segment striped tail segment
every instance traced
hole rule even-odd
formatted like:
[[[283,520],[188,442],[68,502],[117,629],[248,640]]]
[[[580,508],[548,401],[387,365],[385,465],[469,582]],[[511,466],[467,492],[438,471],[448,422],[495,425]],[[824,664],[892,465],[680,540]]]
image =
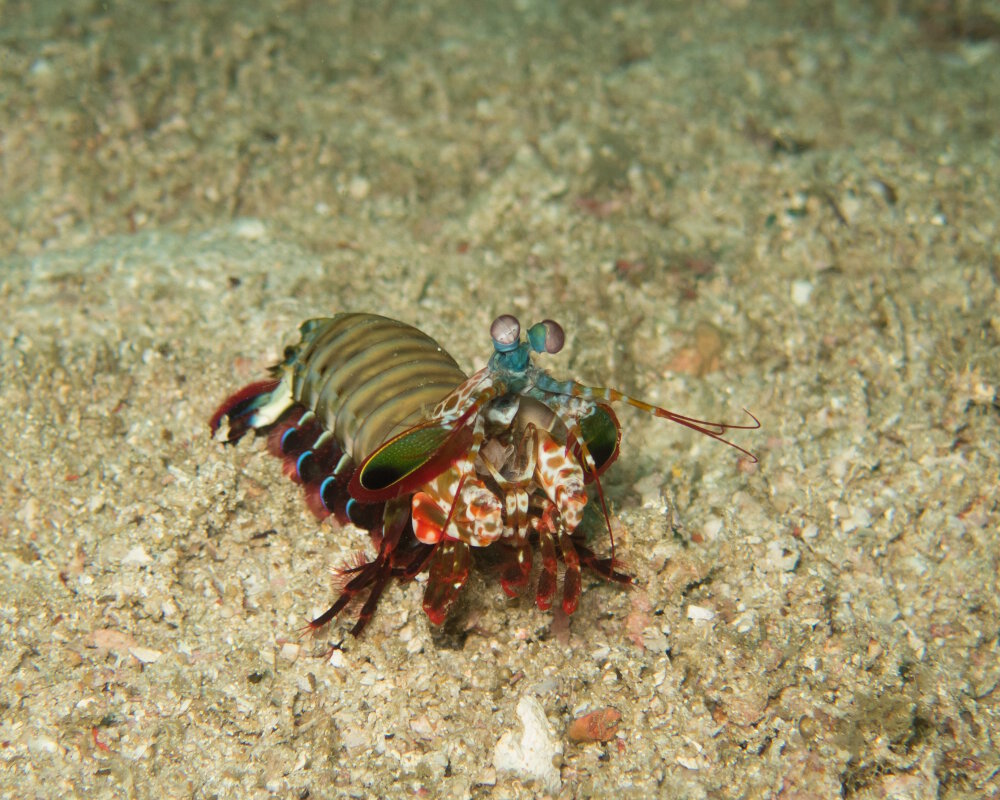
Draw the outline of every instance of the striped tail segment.
[[[210,420],[210,429],[215,436],[226,420],[225,443],[235,444],[251,431],[267,435],[267,449],[271,454],[281,458],[284,475],[303,486],[307,505],[317,518],[321,520],[332,514],[342,523],[350,522],[369,530],[376,525],[381,513],[381,504],[363,505],[352,502],[347,487],[356,466],[336,438],[326,432],[316,415],[291,399],[287,381],[269,380],[252,383],[232,395],[221,404]]]
[[[287,415],[276,423],[268,432],[268,452],[282,459],[283,472],[293,481],[303,485],[307,505],[319,521],[332,514],[342,524],[349,521],[359,524],[363,521],[356,512],[361,509],[351,502],[347,487],[355,465],[334,437],[326,433],[314,415],[300,406],[295,406]],[[367,516],[374,512],[365,507]]]
[[[436,341],[412,326],[374,314],[340,314],[327,319],[310,320],[301,326],[302,340],[288,355],[286,363],[290,380],[289,392],[295,401],[314,411],[325,429],[337,437],[346,450],[360,465],[389,439],[427,419],[434,406],[466,381],[466,375]]]

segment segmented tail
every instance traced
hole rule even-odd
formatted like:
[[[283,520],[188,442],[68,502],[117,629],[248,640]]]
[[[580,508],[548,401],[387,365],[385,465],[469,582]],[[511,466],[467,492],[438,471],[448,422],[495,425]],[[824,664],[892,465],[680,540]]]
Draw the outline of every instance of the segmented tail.
[[[233,394],[222,403],[212,416],[209,425],[214,438],[224,418],[228,418],[228,426],[225,443],[234,445],[250,430],[261,426],[255,418],[256,412],[265,406],[273,399],[272,395],[279,386],[281,381],[274,379],[252,383]]]

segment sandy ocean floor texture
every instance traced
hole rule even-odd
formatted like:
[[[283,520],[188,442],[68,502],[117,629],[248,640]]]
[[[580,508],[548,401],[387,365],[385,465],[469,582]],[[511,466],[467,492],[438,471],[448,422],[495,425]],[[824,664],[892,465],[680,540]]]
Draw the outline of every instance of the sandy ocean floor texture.
[[[161,3],[0,1],[0,798],[728,798],[949,800],[1000,797],[1000,204],[1000,3],[935,0],[788,2],[351,2]],[[674,424],[622,406],[622,455],[605,478],[619,556],[637,581],[629,590],[585,575],[579,609],[570,617],[503,594],[495,572],[477,569],[447,625],[434,629],[421,610],[422,582],[389,586],[364,637],[350,636],[350,613],[311,637],[300,628],[334,599],[334,568],[372,551],[362,531],[316,520],[259,439],[226,448],[209,437],[208,418],[225,395],[266,374],[304,319],[346,311],[375,311],[421,327],[470,371],[486,363],[490,321],[500,313],[562,322],[568,345],[543,361],[553,374],[624,390],[687,415],[736,421],[750,408],[763,427],[733,434],[760,462]]]

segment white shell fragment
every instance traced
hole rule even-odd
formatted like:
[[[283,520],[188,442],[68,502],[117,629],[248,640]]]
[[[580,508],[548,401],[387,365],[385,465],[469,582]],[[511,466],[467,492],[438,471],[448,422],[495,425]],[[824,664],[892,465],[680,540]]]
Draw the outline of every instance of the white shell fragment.
[[[686,614],[689,619],[698,622],[708,622],[715,618],[715,611],[712,609],[692,604],[688,606]]]
[[[139,646],[134,646],[129,648],[129,653],[140,662],[144,664],[151,664],[156,662],[162,657],[163,653],[156,649]]]
[[[494,748],[494,766],[500,772],[512,773],[523,779],[536,780],[550,792],[560,791],[561,779],[556,760],[562,753],[562,744],[557,739],[547,719],[543,708],[538,700],[524,695],[518,702],[517,713],[523,728],[521,732],[509,731],[502,736]]]

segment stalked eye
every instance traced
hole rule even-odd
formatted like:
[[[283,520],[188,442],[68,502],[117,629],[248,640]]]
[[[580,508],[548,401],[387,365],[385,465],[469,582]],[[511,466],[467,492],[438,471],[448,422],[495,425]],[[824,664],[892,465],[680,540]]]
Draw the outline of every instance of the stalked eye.
[[[565,341],[565,335],[561,326],[550,318],[532,326],[528,332],[528,339],[532,349],[536,352],[554,354],[561,350]]]
[[[563,348],[565,341],[565,334],[563,329],[560,324],[550,319],[546,319],[540,323],[545,329],[545,351],[550,354],[556,354]]]
[[[499,352],[508,352],[515,349],[519,345],[520,325],[516,317],[506,314],[496,318],[491,325],[491,335],[495,349]]]

